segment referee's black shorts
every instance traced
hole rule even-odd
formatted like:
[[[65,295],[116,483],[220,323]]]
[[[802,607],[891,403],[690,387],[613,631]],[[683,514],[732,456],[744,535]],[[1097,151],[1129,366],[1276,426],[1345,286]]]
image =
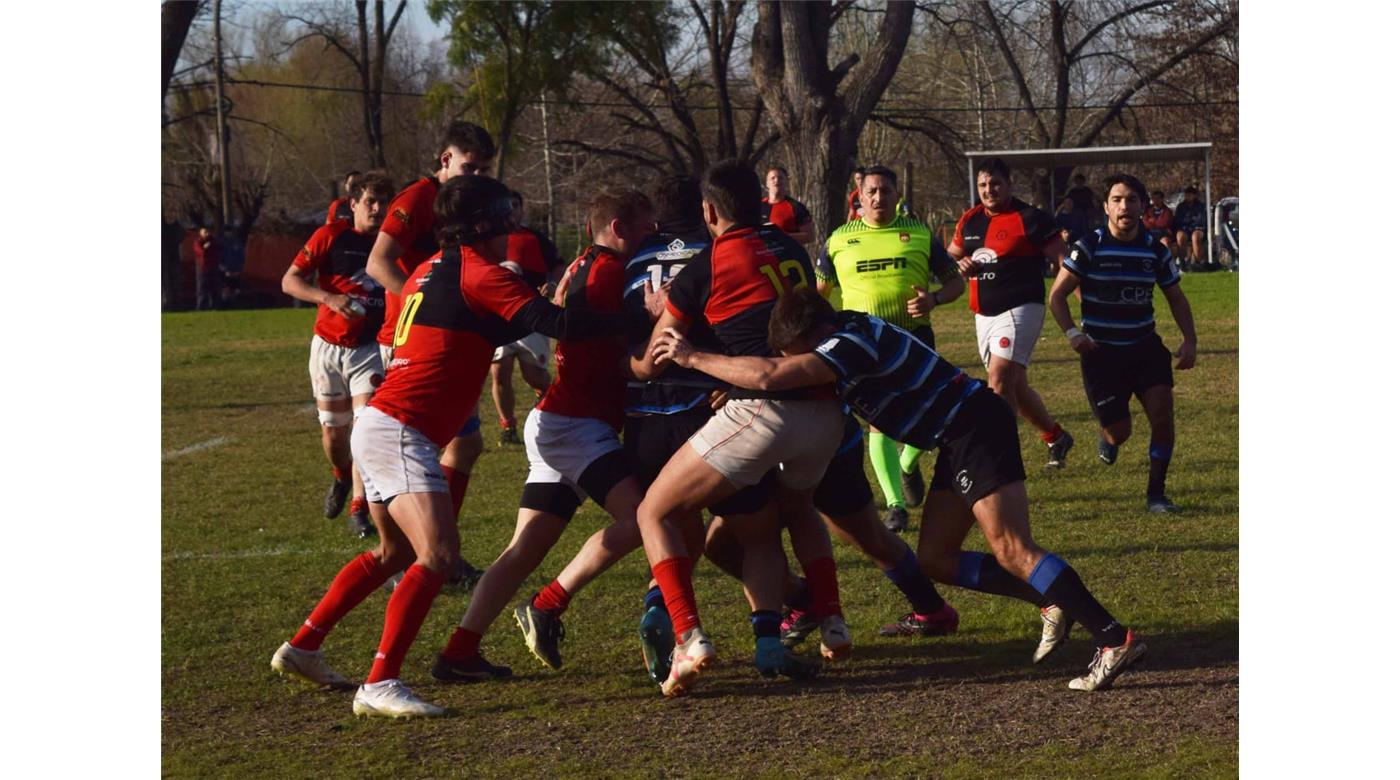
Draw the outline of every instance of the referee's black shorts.
[[[1134,344],[1123,346],[1100,344],[1096,350],[1080,356],[1083,384],[1094,414],[1103,428],[1129,417],[1129,401],[1134,394],[1140,398],[1147,389],[1161,385],[1171,387],[1174,383],[1171,364],[1172,356],[1156,332]]]

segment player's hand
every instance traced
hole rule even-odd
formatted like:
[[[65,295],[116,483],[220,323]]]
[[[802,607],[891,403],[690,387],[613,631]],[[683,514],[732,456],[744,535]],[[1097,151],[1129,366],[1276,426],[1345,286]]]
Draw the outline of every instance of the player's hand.
[[[657,336],[652,345],[651,350],[654,362],[658,365],[666,359],[685,368],[691,367],[691,360],[694,354],[694,350],[692,346],[679,332],[672,328],[665,328],[661,334]]]
[[[578,264],[576,262],[569,265],[559,280],[553,294],[552,301],[558,307],[564,307],[567,297],[567,293]]]
[[[1174,355],[1178,358],[1176,369],[1181,370],[1186,370],[1194,367],[1196,360],[1196,342],[1191,340],[1184,340],[1181,346]]]
[[[342,294],[332,294],[327,297],[324,302],[325,306],[339,315],[348,319],[354,319],[360,317],[360,313],[350,306],[351,300],[349,296]]]
[[[914,317],[919,317],[924,315],[931,311],[936,305],[933,295],[928,292],[925,288],[918,285],[911,285],[911,289],[915,290],[915,296],[906,302],[906,309],[908,314]]]
[[[977,274],[977,268],[980,264],[975,261],[970,256],[957,259],[957,265],[960,273],[969,278]]]
[[[1081,355],[1090,353],[1098,349],[1098,344],[1089,336],[1081,333],[1070,339],[1070,344],[1073,350]]]
[[[670,282],[663,283],[659,289],[654,289],[649,279],[644,284],[644,304],[649,317],[654,322],[659,319],[665,309]]]
[[[723,407],[727,402],[729,398],[728,392],[724,390],[712,390],[709,396],[709,404],[712,411],[717,411]]]

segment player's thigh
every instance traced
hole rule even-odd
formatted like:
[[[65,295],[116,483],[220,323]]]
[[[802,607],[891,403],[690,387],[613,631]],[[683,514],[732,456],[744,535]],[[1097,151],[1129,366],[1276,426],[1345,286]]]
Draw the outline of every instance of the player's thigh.
[[[738,488],[719,471],[701,458],[700,454],[692,447],[688,445],[680,448],[673,454],[648,488],[638,510],[639,518],[661,519],[679,512],[691,512],[716,502],[734,493]]]
[[[810,507],[810,495],[820,483],[846,432],[846,416],[836,399],[821,400],[776,401],[768,405],[770,446],[778,460],[778,482],[788,492],[800,491],[807,494],[807,503]]]
[[[447,574],[456,556],[460,543],[457,525],[454,521],[450,496],[446,492],[402,492],[388,502],[388,513],[392,521],[409,541],[419,560],[439,574]]]

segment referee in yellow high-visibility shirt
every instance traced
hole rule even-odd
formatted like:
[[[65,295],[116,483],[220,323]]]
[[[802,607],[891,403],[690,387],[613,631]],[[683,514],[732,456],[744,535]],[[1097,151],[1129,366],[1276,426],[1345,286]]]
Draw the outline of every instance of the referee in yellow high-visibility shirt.
[[[934,307],[960,298],[966,285],[956,265],[939,244],[934,243],[930,230],[918,220],[898,214],[899,197],[895,172],[881,165],[867,168],[858,193],[863,215],[835,230],[828,239],[815,264],[818,291],[829,298],[839,292],[841,308],[872,314],[911,332],[933,347],[934,339],[928,314]],[[869,455],[888,508],[883,520],[886,527],[899,532],[908,526],[907,506],[919,506],[926,490],[917,462],[922,450],[906,445],[900,454],[895,441],[871,427]],[[936,291],[926,289],[933,278],[942,284]],[[902,481],[902,491],[895,485]]]

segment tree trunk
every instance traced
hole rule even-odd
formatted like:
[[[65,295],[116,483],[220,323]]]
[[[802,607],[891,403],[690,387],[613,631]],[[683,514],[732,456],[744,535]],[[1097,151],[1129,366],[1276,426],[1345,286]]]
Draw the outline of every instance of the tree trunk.
[[[752,69],[756,85],[796,172],[794,190],[811,212],[818,237],[826,235],[845,222],[847,178],[861,132],[892,77],[903,54],[912,26],[914,3],[894,2],[887,6],[877,39],[863,58],[854,53],[833,67],[827,61],[830,31],[836,8],[827,3],[761,2],[753,35]]]
[[[193,0],[166,0],[161,7],[162,75],[162,101],[165,99],[171,79],[189,29],[198,9],[199,4]]]

